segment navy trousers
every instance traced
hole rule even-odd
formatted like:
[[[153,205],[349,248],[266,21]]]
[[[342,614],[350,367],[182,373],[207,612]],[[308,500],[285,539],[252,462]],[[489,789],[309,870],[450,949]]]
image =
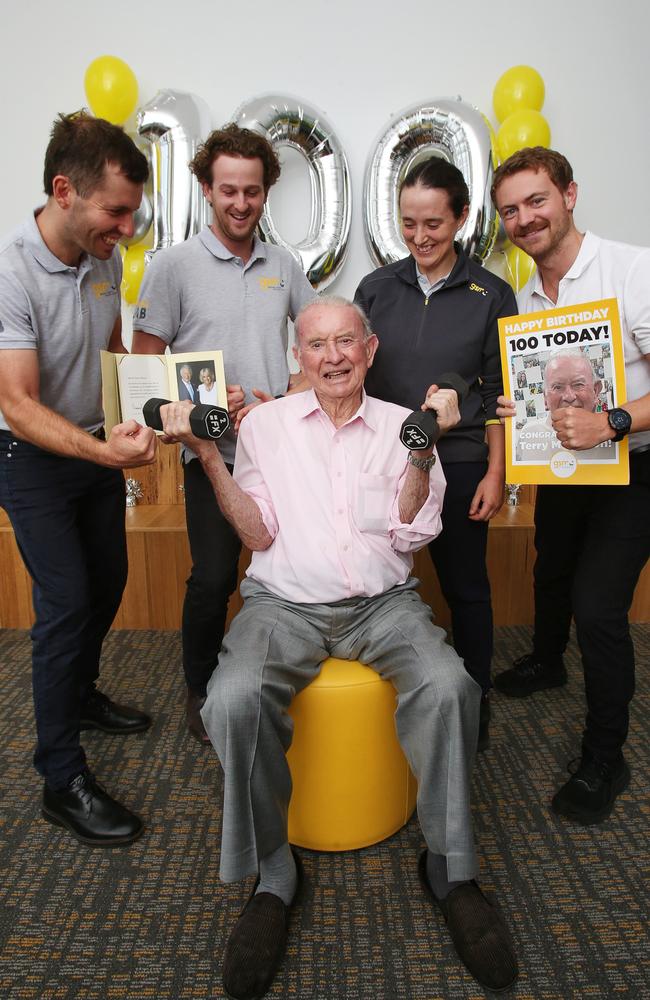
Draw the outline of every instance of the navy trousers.
[[[102,643],[119,607],[127,575],[125,524],[125,485],[121,471],[104,468],[85,461],[57,456],[0,431],[0,503],[10,518],[21,555],[33,581],[34,624],[31,635],[33,687],[37,740],[33,763],[51,788],[60,789],[85,767],[85,755],[80,743],[79,724],[81,707],[97,680]]]

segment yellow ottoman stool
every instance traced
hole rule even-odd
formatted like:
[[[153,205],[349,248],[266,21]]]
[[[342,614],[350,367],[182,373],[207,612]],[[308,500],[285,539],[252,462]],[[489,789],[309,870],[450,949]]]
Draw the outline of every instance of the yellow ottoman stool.
[[[397,694],[390,683],[381,679],[372,669],[356,661],[329,658],[323,663],[320,676],[295,698],[289,710],[295,725],[293,742],[287,756],[294,786],[288,816],[289,841],[295,845],[322,851],[338,851],[365,847],[378,842],[393,834],[407,822],[415,807],[417,785],[397,740],[394,718]]]

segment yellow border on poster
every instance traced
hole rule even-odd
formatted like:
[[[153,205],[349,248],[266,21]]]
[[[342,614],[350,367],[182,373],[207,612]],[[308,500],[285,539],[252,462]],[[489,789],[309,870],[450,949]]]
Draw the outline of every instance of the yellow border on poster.
[[[612,406],[621,406],[627,399],[624,366],[624,356],[617,299],[611,298],[502,318],[498,320],[504,395],[514,401],[517,388],[522,398],[518,402],[526,404],[525,391],[516,385],[514,369],[517,358],[526,358],[534,364],[541,356],[571,348],[610,344]],[[624,485],[629,483],[629,450],[627,438],[612,445],[616,450],[616,460],[580,460],[581,451],[558,448],[544,463],[522,460],[515,455],[515,421],[522,417],[505,419],[506,465],[506,482],[515,484],[597,485]],[[538,416],[527,422],[540,421]],[[539,386],[535,385],[536,393],[540,395]]]

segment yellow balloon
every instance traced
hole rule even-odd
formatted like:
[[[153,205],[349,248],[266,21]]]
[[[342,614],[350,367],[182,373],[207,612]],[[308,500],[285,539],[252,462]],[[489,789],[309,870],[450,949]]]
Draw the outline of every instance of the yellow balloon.
[[[515,292],[520,291],[535,272],[536,266],[532,258],[519,248],[511,244],[505,251],[506,265],[506,278]]]
[[[127,303],[134,305],[137,301],[141,282],[144,274],[145,266],[145,248],[140,243],[127,248],[123,261],[122,294]]]
[[[501,75],[495,86],[493,94],[493,101],[495,113],[498,121],[503,122],[509,115],[518,110],[531,109],[539,111],[543,105],[545,94],[545,87],[543,79],[537,71],[531,67],[525,65],[513,66]]]
[[[84,80],[85,91],[90,106],[94,114],[115,124],[123,124],[135,109],[138,97],[138,85],[135,75],[126,62],[115,56],[106,55],[96,58],[86,69]]]
[[[502,162],[515,152],[525,147],[534,146],[542,146],[547,148],[550,146],[551,136],[550,128],[544,116],[535,110],[525,109],[513,113],[507,117],[500,127],[497,133],[497,150],[499,157]]]

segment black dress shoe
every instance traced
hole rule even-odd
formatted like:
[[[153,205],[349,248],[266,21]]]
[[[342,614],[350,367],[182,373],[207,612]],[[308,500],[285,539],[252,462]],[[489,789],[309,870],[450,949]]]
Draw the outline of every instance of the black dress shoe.
[[[249,899],[231,933],[226,946],[222,969],[222,980],[225,994],[233,1000],[258,1000],[267,993],[282,962],[286,948],[290,913],[300,894],[304,876],[301,862],[294,850],[293,855],[297,867],[298,883],[291,905],[287,906],[280,897],[266,892],[256,893],[257,882]]]
[[[205,696],[200,695],[193,691],[188,687],[187,691],[186,714],[187,728],[193,738],[203,745],[210,745],[211,741],[206,731],[200,712],[206,700]]]
[[[99,730],[113,734],[124,734],[137,733],[148,729],[151,724],[151,719],[148,715],[133,708],[115,703],[103,693],[94,689],[81,708],[80,730]]]
[[[539,691],[567,685],[567,673],[561,656],[554,661],[542,661],[535,654],[531,653],[518,658],[514,663],[512,668],[495,676],[494,681],[495,688],[500,692],[511,697],[523,698]]]
[[[107,847],[129,844],[140,836],[144,827],[139,817],[111,797],[97,782],[89,771],[84,771],[73,779],[64,790],[55,791],[44,785],[42,815],[46,821],[65,828],[79,841],[90,846]]]
[[[451,937],[458,955],[472,976],[486,989],[497,992],[509,989],[518,977],[518,964],[511,935],[500,913],[484,895],[474,880],[465,882],[451,891],[445,899],[439,899],[434,893],[427,877],[426,864],[427,853],[426,848],[420,857],[418,867],[420,879],[427,893],[443,914]]]
[[[617,796],[627,788],[631,777],[630,770],[622,755],[619,761],[613,763],[600,760],[584,752],[571,778],[559,790],[552,799],[551,806],[555,813],[583,825],[597,824],[607,818],[611,812]]]

